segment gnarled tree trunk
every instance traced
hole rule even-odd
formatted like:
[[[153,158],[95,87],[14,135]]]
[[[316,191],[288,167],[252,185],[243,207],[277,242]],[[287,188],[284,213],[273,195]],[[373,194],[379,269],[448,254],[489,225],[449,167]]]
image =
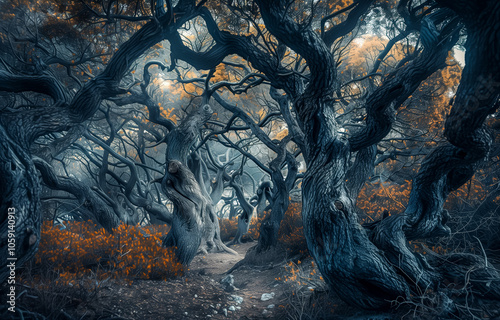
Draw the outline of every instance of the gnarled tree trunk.
[[[256,202],[257,200],[256,209],[257,216],[260,220],[264,216],[264,212],[268,205],[267,203],[269,200],[270,204],[272,200],[271,187],[272,189],[272,183],[269,181],[263,181],[258,187],[256,193]]]
[[[162,181],[162,187],[167,196],[174,204],[174,209],[171,229],[164,240],[163,245],[167,247],[174,247],[177,259],[183,264],[188,265],[192,260],[196,254],[200,245],[202,237],[203,221],[204,213],[209,205],[202,193],[198,183],[189,168],[177,160],[170,160],[167,165],[167,173]]]
[[[242,186],[236,183],[233,179],[239,174],[235,173],[231,178],[230,185],[233,187],[242,211],[238,216],[238,221],[236,233],[234,237],[227,245],[241,244],[242,237],[248,232],[251,220],[256,214],[256,207],[253,207],[244,196],[243,190]]]
[[[14,208],[16,212],[15,226],[17,267],[19,267],[35,253],[40,237],[41,213],[39,200],[40,186],[29,149],[37,138],[50,133],[68,130],[92,117],[104,99],[126,92],[118,87],[122,78],[135,60],[141,56],[146,49],[167,38],[190,17],[184,9],[174,8],[176,15],[175,22],[171,17],[174,13],[160,14],[145,24],[115,53],[102,73],[86,83],[72,98],[70,92],[50,73],[27,75],[17,75],[7,71],[0,71],[0,90],[14,93],[30,91],[51,96],[54,103],[48,106],[36,106],[32,108],[2,109],[0,119],[0,138],[1,144],[0,157],[1,177],[5,190],[0,196],[0,205],[2,217],[0,223],[0,256],[0,282],[4,282],[7,275],[7,233],[8,227],[7,212],[8,208]]]
[[[309,249],[328,285],[350,304],[370,309],[388,306],[393,300],[410,298],[410,293],[418,294],[428,287],[437,288],[440,279],[445,276],[439,266],[433,267],[420,255],[409,250],[406,241],[421,236],[445,235],[448,230],[444,227],[447,217],[441,207],[449,192],[457,188],[471,177],[476,162],[485,155],[488,149],[488,140],[481,128],[484,119],[492,110],[500,90],[485,90],[490,93],[477,104],[472,104],[469,89],[472,83],[477,83],[483,70],[467,61],[467,67],[474,70],[475,78],[468,78],[465,70],[453,109],[446,126],[446,135],[454,147],[445,146],[432,153],[415,180],[409,205],[404,215],[384,219],[377,228],[376,235],[370,239],[366,231],[358,223],[353,201],[345,179],[350,167],[350,153],[372,146],[390,132],[394,118],[394,110],[431,74],[442,67],[450,49],[457,40],[456,21],[452,19],[433,37],[426,39],[424,51],[414,59],[385,78],[383,82],[367,99],[367,125],[347,141],[339,132],[332,103],[336,78],[334,61],[323,39],[310,30],[306,30],[287,17],[283,1],[258,1],[266,26],[278,39],[297,52],[307,61],[311,73],[309,85],[295,100],[299,123],[305,136],[305,159],[308,167],[302,184],[304,229]],[[499,4],[491,1],[483,8],[480,29],[486,26],[490,32],[470,32],[470,42],[479,42],[476,47],[466,53],[469,57],[479,50],[476,58],[485,66],[487,61],[499,61],[498,51],[487,47],[486,39],[494,39],[495,44],[500,43],[498,28]],[[496,271],[489,272],[483,267],[484,273],[477,274],[477,281],[486,280],[485,275],[495,276]],[[498,72],[483,75],[488,83],[492,80],[498,81]],[[453,262],[468,260],[449,257]],[[422,27],[422,35],[430,34]],[[469,265],[478,259],[468,259]],[[371,1],[359,1],[365,4]]]
[[[276,246],[278,241],[280,225],[289,205],[289,199],[290,191],[294,186],[298,171],[298,165],[295,159],[286,149],[286,145],[287,141],[285,141],[281,150],[281,153],[271,162],[270,166],[272,171],[271,176],[273,184],[270,212],[261,225],[259,238],[259,242],[256,249],[257,253],[260,253]],[[288,171],[286,178],[283,175],[281,171],[281,165],[286,160]]]
[[[217,251],[226,251],[235,254],[234,250],[227,248],[222,241],[220,237],[220,228],[217,216],[215,213],[212,202],[206,190],[202,175],[195,177],[191,171],[187,166],[188,157],[191,150],[198,137],[201,126],[212,116],[213,112],[208,104],[202,106],[190,115],[178,126],[167,135],[167,144],[166,157],[169,168],[171,163],[175,163],[179,162],[184,171],[189,171],[193,179],[182,179],[178,181],[179,185],[186,182],[186,192],[182,193],[191,200],[186,203],[175,201],[171,199],[174,203],[174,216],[171,230],[165,239],[164,245],[172,245],[171,238],[176,239],[176,245],[180,248],[178,254],[189,257],[191,259],[182,259],[188,264],[194,256],[191,258],[191,246],[196,242],[180,235],[190,234],[194,234],[189,225],[184,223],[178,223],[184,220],[183,216],[199,215],[201,223],[198,232],[200,233],[195,238],[200,237],[198,245],[196,249],[202,252]],[[187,246],[179,247],[178,240],[189,240]],[[162,185],[169,181],[168,174],[163,178]],[[167,193],[170,199],[170,194],[175,196],[175,193]],[[188,252],[182,254],[181,250],[187,250]],[[187,190],[194,188],[192,192],[187,192]],[[197,178],[203,181],[199,181],[195,178]],[[177,239],[174,235],[178,235]]]
[[[118,206],[114,206],[107,203],[89,186],[73,178],[61,177],[56,176],[52,167],[46,162],[40,158],[34,157],[33,160],[36,167],[39,171],[45,184],[52,189],[65,191],[74,195],[77,199],[80,205],[93,214],[93,219],[101,225],[105,229],[110,232],[120,224],[120,220],[119,216],[125,216],[127,214],[122,212]],[[123,221],[127,220],[123,217]]]
[[[0,281],[4,282],[10,274],[7,264],[15,259],[16,267],[20,266],[34,255],[37,249],[40,238],[41,217],[40,212],[40,202],[39,198],[41,190],[38,180],[38,175],[29,151],[8,136],[4,129],[0,126],[0,217]],[[8,244],[9,238],[8,233],[12,233],[16,240],[14,250],[10,250]]]

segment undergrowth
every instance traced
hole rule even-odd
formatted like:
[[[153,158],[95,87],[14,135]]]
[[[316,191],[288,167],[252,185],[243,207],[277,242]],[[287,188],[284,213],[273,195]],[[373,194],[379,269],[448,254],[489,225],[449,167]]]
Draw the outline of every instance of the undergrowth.
[[[6,314],[17,319],[72,319],[69,309],[75,311],[78,306],[90,304],[99,297],[99,291],[111,281],[130,284],[135,280],[166,280],[183,275],[186,269],[176,259],[173,249],[161,247],[163,237],[168,230],[163,226],[138,227],[122,224],[110,233],[97,226],[91,221],[79,222],[67,222],[63,225],[54,225],[49,221],[45,221],[42,226],[39,249],[34,258],[23,266],[17,278],[17,315]],[[100,316],[114,316],[105,312]],[[0,319],[3,313],[0,309]]]
[[[76,279],[88,276],[101,280],[109,278],[131,281],[137,279],[164,280],[181,275],[185,272],[183,266],[176,260],[173,248],[165,248],[161,246],[165,232],[151,227],[144,228],[122,224],[110,233],[98,227],[91,221],[79,222],[67,222],[65,228],[61,229],[61,225],[54,225],[49,221],[45,221],[42,226],[42,233],[39,248],[32,264],[31,274],[35,282],[43,274],[50,272],[57,274],[56,284],[70,284]]]
[[[305,237],[303,231],[303,227],[301,213],[302,207],[301,203],[291,202],[284,216],[280,226],[278,241],[281,247],[285,248],[289,256],[298,254],[303,255],[307,255],[307,247]],[[232,239],[236,233],[238,220],[236,219],[219,219],[221,234],[221,239],[226,242]],[[249,238],[257,240],[259,236],[259,232],[262,221],[253,216],[251,221],[248,233],[242,237],[244,241]]]

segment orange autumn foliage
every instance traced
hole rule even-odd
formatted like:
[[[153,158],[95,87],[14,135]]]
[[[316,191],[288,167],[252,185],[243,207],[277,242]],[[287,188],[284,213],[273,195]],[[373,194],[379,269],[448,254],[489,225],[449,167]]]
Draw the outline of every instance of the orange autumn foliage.
[[[362,222],[371,222],[381,218],[382,211],[386,210],[391,214],[398,214],[403,213],[409,200],[412,182],[407,180],[404,184],[388,183],[390,182],[382,183],[378,181],[373,183],[366,183],[358,196],[357,205],[363,214],[362,218]],[[485,186],[475,176],[471,180],[449,195],[444,206],[445,209],[453,211],[458,210],[459,206],[465,202],[470,203],[472,199],[478,203],[486,197],[487,193]]]
[[[275,278],[275,280],[280,281],[291,284],[295,290],[302,286],[307,286],[309,291],[313,291],[323,283],[323,279],[313,260],[310,261],[310,263],[304,263],[300,260],[298,260],[297,263],[290,261],[284,266],[285,270],[285,274],[281,277]]]
[[[289,206],[281,223],[279,232],[279,236],[278,240],[285,248],[289,253],[305,255],[308,254],[306,240],[304,234],[302,219],[301,215],[302,207],[302,203],[292,202]]]
[[[59,226],[54,226],[51,221],[45,221],[42,226],[42,234],[39,249],[34,259],[35,268],[49,268],[59,275],[55,284],[68,284],[75,280],[91,275],[100,280],[108,278],[129,280],[129,282],[135,279],[168,279],[173,277],[180,276],[184,273],[184,268],[176,259],[173,249],[161,247],[164,231],[153,227],[144,227],[121,225],[113,230],[113,234],[107,232],[90,221],[82,222],[67,222],[65,229],[61,230]]]
[[[304,235],[301,215],[302,203],[292,202],[286,211],[280,226],[279,232],[278,241],[287,251],[297,253],[299,252],[303,254],[307,253],[307,247]],[[228,241],[232,239],[236,233],[237,227],[237,219],[219,219],[221,234],[221,239],[224,241]],[[259,236],[259,232],[262,221],[256,218],[258,217],[253,217],[251,221],[249,231],[243,238],[250,236],[252,239],[257,240]]]
[[[381,218],[382,211],[387,210],[390,214],[394,214],[403,212],[408,201],[411,189],[411,182],[406,180],[406,183],[401,185],[393,183],[381,183],[378,181],[374,183],[366,183],[362,189],[358,197],[357,204],[358,208],[363,212],[366,217],[361,218],[362,222],[371,222]]]
[[[236,216],[234,219],[219,219],[221,239],[224,241],[229,241],[235,236],[238,224]],[[254,216],[251,220],[249,230],[242,238],[246,238],[250,237],[255,240],[259,238],[259,231],[261,223],[258,218]]]

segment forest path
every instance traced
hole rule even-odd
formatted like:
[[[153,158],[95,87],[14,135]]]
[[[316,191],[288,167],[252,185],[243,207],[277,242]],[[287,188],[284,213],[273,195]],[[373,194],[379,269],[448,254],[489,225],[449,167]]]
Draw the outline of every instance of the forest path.
[[[387,314],[367,313],[348,306],[333,295],[323,293],[308,295],[292,295],[293,289],[302,292],[309,292],[307,283],[299,283],[302,289],[297,288],[297,280],[292,284],[282,280],[291,275],[281,263],[257,267],[244,265],[232,272],[236,289],[231,292],[225,291],[219,282],[235,264],[244,258],[247,250],[256,244],[256,241],[230,247],[239,254],[213,253],[205,255],[197,255],[193,260],[189,269],[184,276],[168,280],[136,280],[129,284],[117,281],[105,282],[91,301],[78,304],[77,308],[71,312],[75,319],[94,319],[149,320],[165,320],[169,319],[180,320],[206,319],[215,320],[308,319],[382,319],[400,319]],[[310,259],[305,259],[302,263],[302,267],[312,264]],[[262,294],[269,294],[269,300],[262,300]],[[313,270],[305,268],[307,274]]]
[[[246,243],[231,246],[230,248],[236,251],[239,254],[237,255],[225,252],[210,253],[206,255],[196,255],[190,265],[189,271],[197,272],[204,275],[211,276],[215,277],[224,275],[228,270],[245,257],[246,251],[257,243],[255,242],[246,242]]]
[[[87,317],[97,319],[101,315],[128,320],[201,319],[239,320],[258,319],[283,319],[284,310],[278,306],[287,304],[286,291],[283,282],[275,279],[283,276],[284,267],[258,268],[243,266],[233,272],[235,291],[231,292],[224,291],[220,281],[228,270],[245,257],[247,250],[256,244],[256,241],[230,247],[239,254],[213,253],[205,255],[197,255],[192,262],[189,269],[184,276],[168,280],[136,280],[129,284],[118,282],[110,282],[103,285],[92,302],[85,304],[80,304],[75,312],[75,319]],[[262,294],[274,292],[274,297],[265,301],[261,300]]]
[[[279,297],[282,291],[279,286],[282,282],[276,280],[284,270],[283,268],[271,268],[260,270],[252,267],[242,266],[231,273],[234,278],[235,291],[228,293],[228,314],[227,318],[234,319],[245,319],[274,318],[274,314],[278,307],[283,301]],[[246,243],[230,246],[239,254],[237,255],[224,252],[217,253],[213,253],[206,255],[197,255],[193,260],[190,266],[190,273],[194,274],[196,273],[213,279],[216,283],[220,283],[220,280],[227,276],[226,272],[232,268],[235,264],[244,258],[248,249],[256,245],[258,242],[246,242]],[[263,294],[269,294],[273,295],[274,292],[274,297],[264,301],[261,300]],[[238,304],[238,298],[233,298],[232,295],[243,298],[242,302]],[[236,310],[231,310],[231,305]]]

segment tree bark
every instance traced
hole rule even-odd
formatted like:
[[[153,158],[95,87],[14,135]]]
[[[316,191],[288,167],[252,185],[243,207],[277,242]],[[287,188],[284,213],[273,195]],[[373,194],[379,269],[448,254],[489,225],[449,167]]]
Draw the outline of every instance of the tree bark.
[[[166,158],[168,162],[176,161],[182,164],[193,176],[194,182],[190,180],[179,180],[179,184],[185,181],[190,185],[199,189],[200,195],[194,193],[190,203],[186,204],[179,208],[174,201],[174,217],[171,231],[165,240],[167,243],[171,244],[170,238],[175,235],[188,234],[187,225],[178,222],[183,220],[175,216],[192,215],[191,210],[197,210],[201,220],[202,226],[200,230],[200,242],[197,248],[202,252],[225,251],[231,253],[235,253],[235,251],[227,247],[222,241],[220,235],[220,228],[217,216],[213,207],[212,202],[204,187],[201,188],[205,181],[197,181],[196,178],[187,166],[187,162],[188,156],[199,135],[199,131],[208,119],[212,116],[213,112],[210,106],[207,104],[197,109],[191,114],[178,126],[167,135],[167,141]],[[177,238],[177,246],[180,239],[188,239],[184,237]],[[194,209],[187,205],[195,205]],[[194,243],[190,240],[190,246]],[[162,184],[166,181],[164,177]],[[186,253],[189,257],[191,253]],[[188,211],[183,213],[184,209]],[[186,246],[186,250],[190,249]]]
[[[188,167],[177,160],[170,160],[167,165],[167,173],[162,181],[162,187],[167,196],[174,204],[174,209],[171,229],[164,240],[163,245],[167,247],[174,247],[177,259],[184,265],[189,265],[197,252],[201,242],[203,227],[203,217],[208,205],[196,179]]]
[[[271,204],[272,198],[271,189],[273,184],[269,181],[264,181],[257,187],[256,198],[257,202],[256,209],[257,216],[259,219],[263,218],[264,212],[268,205],[267,204],[268,200]]]
[[[21,145],[11,139],[1,125],[0,128],[0,233],[0,281],[4,282],[9,275],[8,263],[12,261],[8,258],[16,258],[15,264],[17,268],[30,259],[36,252],[40,239],[41,216],[40,215],[41,207],[39,198],[41,190],[38,180],[37,172],[26,146]],[[13,232],[16,240],[14,251],[8,251],[8,232]],[[9,227],[13,225],[9,222],[14,221],[14,230]]]
[[[449,143],[439,147],[426,157],[419,172],[413,181],[413,186],[407,208],[403,214],[385,219],[377,226],[373,239],[377,246],[385,251],[392,263],[397,265],[419,285],[423,288],[431,284],[435,286],[442,278],[453,281],[454,277],[458,278],[467,276],[481,296],[498,296],[498,272],[491,266],[485,266],[484,259],[471,255],[449,255],[427,261],[416,253],[410,251],[404,241],[416,239],[449,236],[451,230],[446,224],[449,218],[448,212],[442,208],[450,192],[457,189],[472,177],[478,165],[488,154],[492,140],[483,126],[486,117],[496,110],[498,97],[500,93],[500,81],[498,63],[490,64],[491,61],[500,61],[500,57],[496,51],[498,45],[499,35],[497,31],[500,27],[497,17],[500,12],[500,4],[491,0],[478,16],[481,24],[466,22],[468,35],[466,57],[466,63],[452,109],[446,120],[445,133]],[[495,278],[488,288],[479,285]],[[468,274],[472,267],[476,272]],[[491,43],[491,37],[498,39]]]
[[[275,247],[277,246],[279,235],[279,230],[284,216],[289,206],[290,198],[290,192],[294,187],[298,171],[298,164],[294,157],[286,149],[286,145],[288,141],[285,138],[281,145],[281,151],[273,161],[271,162],[270,167],[272,171],[271,175],[272,183],[273,183],[270,213],[268,215],[262,222],[260,230],[259,241],[256,250],[257,254],[263,252]],[[281,166],[286,160],[288,172],[286,178],[283,175],[281,171]]]
[[[256,214],[256,208],[251,205],[245,197],[244,195],[242,186],[238,184],[234,181],[235,177],[242,174],[242,172],[236,173],[231,177],[230,184],[233,187],[242,211],[238,216],[238,221],[237,230],[233,240],[228,243],[228,245],[241,244],[242,237],[248,232],[251,220]]]

